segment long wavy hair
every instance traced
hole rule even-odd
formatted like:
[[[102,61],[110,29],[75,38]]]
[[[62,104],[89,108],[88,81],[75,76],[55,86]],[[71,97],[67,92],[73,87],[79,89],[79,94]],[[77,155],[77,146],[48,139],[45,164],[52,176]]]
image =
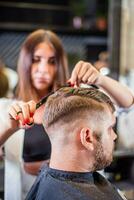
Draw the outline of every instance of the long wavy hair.
[[[56,34],[51,31],[42,29],[40,29],[33,32],[28,36],[24,42],[20,51],[18,62],[18,66],[17,68],[19,79],[18,84],[16,88],[16,98],[24,101],[28,101],[32,99],[33,99],[38,102],[39,98],[38,93],[34,87],[33,87],[31,79],[31,69],[33,56],[35,49],[37,45],[43,42],[47,42],[49,44],[53,47],[55,52],[56,60],[58,66],[57,69],[57,73],[53,84],[51,88],[50,87],[50,91],[55,89],[60,86],[64,84],[69,76],[69,72],[68,68],[67,57],[62,45],[62,44],[59,38]]]

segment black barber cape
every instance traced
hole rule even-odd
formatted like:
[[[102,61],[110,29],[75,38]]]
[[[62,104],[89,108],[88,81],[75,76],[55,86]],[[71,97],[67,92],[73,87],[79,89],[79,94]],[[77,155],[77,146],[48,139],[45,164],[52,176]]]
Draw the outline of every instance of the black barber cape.
[[[92,173],[87,172],[85,173],[69,172],[53,169],[46,166],[42,168],[42,169],[33,186],[28,194],[26,198],[26,200],[121,200],[126,199],[126,198],[122,196],[122,198],[117,191],[112,185],[111,183],[106,180],[103,176],[96,172]]]

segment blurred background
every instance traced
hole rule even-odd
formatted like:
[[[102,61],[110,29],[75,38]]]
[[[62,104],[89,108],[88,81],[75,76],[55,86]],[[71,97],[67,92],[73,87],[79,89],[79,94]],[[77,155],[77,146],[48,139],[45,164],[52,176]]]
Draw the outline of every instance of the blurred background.
[[[24,40],[29,33],[34,30],[40,28],[50,29],[58,34],[62,41],[69,59],[70,72],[77,61],[81,59],[93,63],[102,73],[112,77],[128,85],[133,92],[134,90],[134,58],[133,60],[134,52],[134,0],[56,0],[5,0],[0,2],[0,58],[3,62],[5,66],[12,70],[16,71],[17,61],[19,50]],[[120,117],[119,115],[116,128],[119,137],[118,138],[114,155],[114,161],[111,166],[105,170],[105,175],[123,191],[130,200],[134,199],[134,126],[132,122],[134,118],[133,110],[124,112],[120,110]],[[3,174],[4,166],[4,162],[0,160],[0,198],[3,199],[4,189],[4,179]],[[15,75],[11,82],[17,81]],[[127,129],[122,126],[126,123],[128,128]]]

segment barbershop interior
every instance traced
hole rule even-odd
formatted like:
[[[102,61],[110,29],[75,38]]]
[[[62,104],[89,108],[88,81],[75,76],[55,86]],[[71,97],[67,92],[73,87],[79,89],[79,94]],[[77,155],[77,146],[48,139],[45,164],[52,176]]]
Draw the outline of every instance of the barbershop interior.
[[[27,80],[27,84],[31,82],[32,77],[23,78],[26,73],[30,73],[29,69],[25,67],[25,74],[23,69],[18,70],[19,64],[25,66],[27,62],[26,56],[20,56],[20,52],[22,48],[26,43],[32,32],[36,31],[43,32],[43,29],[52,31],[57,35],[61,42],[68,59],[69,75],[72,72],[76,64],[80,61],[89,63],[103,76],[108,76],[128,88],[131,93],[134,94],[134,4],[134,0],[45,0],[0,0],[0,101],[0,111],[2,116],[6,108],[2,110],[1,102],[5,97],[9,101],[14,99],[23,100],[22,96],[19,96],[20,82],[24,85],[24,80]],[[10,137],[5,138],[0,141],[0,200],[24,200],[35,180],[37,170],[31,169],[27,162],[41,162],[43,153],[43,148],[36,141],[38,149],[41,153],[37,159],[32,157],[36,150],[31,151],[32,148],[28,147],[28,135],[27,138],[27,144],[21,134],[17,132]],[[110,165],[101,170],[100,173],[121,192],[122,199],[134,200],[134,120],[134,99],[132,104],[126,107],[115,105],[116,123],[114,129],[117,135],[113,152],[113,160]],[[9,122],[7,118],[2,119],[0,115],[0,139],[3,133],[4,127],[8,127]],[[29,53],[36,47],[29,44],[28,50],[21,53],[33,55]],[[36,55],[32,60],[31,66],[39,62],[40,56]],[[42,61],[50,65],[57,62],[53,57],[49,60]],[[23,180],[23,175],[30,172],[35,177],[31,180],[28,176]],[[44,145],[49,152],[50,145],[47,141]],[[35,132],[33,128],[33,136],[30,141],[31,144],[35,134],[38,130],[38,126]],[[42,135],[41,140],[48,140],[47,135]],[[23,87],[24,91],[28,93],[28,85]],[[43,157],[49,162],[50,155]],[[33,42],[38,43],[40,39],[36,38]],[[43,200],[55,200],[53,199],[44,197]],[[39,81],[43,83],[43,77],[41,77]],[[9,119],[13,122],[16,119]],[[28,133],[28,128],[24,131]],[[53,49],[46,46],[49,50]],[[41,200],[38,197],[34,199]],[[101,196],[100,198],[95,200],[101,200]],[[58,53],[60,54],[60,49]],[[61,76],[63,75],[61,71]],[[18,113],[23,111],[18,111]]]

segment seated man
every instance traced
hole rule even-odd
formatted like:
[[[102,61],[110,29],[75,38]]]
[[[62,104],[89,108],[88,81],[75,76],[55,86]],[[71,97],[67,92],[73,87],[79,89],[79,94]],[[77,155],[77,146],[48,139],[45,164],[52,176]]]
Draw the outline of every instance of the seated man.
[[[96,171],[102,169],[111,163],[113,156],[114,142],[117,137],[113,129],[116,121],[114,114],[114,107],[110,99],[102,92],[95,88],[70,88],[66,87],[60,89],[50,96],[46,102],[43,123],[52,144],[52,149],[49,167],[47,166],[43,167],[36,181],[26,199],[30,200],[34,199],[39,200],[118,200],[125,199],[125,197],[121,197],[115,188],[102,176]]]

